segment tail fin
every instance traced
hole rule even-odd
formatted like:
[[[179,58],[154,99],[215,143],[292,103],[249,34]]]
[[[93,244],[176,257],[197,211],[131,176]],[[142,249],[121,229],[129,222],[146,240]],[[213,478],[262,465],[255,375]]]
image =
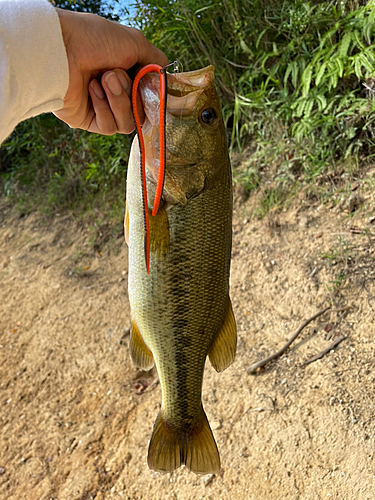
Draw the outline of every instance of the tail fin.
[[[165,421],[160,412],[155,422],[153,433],[150,441],[148,453],[148,462],[149,468],[161,472],[171,472],[184,464],[193,472],[199,474],[218,473],[220,469],[220,459],[218,450],[210,427],[205,413],[202,408],[202,416],[198,424],[188,431],[183,431],[170,425]]]

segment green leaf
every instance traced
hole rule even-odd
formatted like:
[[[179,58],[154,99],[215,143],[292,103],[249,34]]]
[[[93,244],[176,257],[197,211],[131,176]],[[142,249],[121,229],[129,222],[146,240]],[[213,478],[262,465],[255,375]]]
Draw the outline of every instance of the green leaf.
[[[291,74],[292,70],[292,68],[293,62],[290,62],[287,67],[286,72],[285,70],[284,81],[284,86],[288,85],[287,84],[288,79],[290,74]]]
[[[319,85],[325,72],[327,64],[327,62],[324,62],[320,67],[317,74],[316,74],[315,78],[315,82],[316,86],[320,86]]]
[[[325,114],[332,111],[337,103],[338,98],[336,97],[337,98],[333,98],[328,101],[327,100],[327,105],[324,111]],[[334,114],[334,111],[333,112]]]
[[[363,50],[366,48],[364,44],[359,31],[358,30],[354,30],[353,35],[355,41],[358,48],[362,50]]]
[[[359,57],[357,55],[354,60],[354,69],[355,73],[358,78],[362,78],[362,63]]]
[[[363,28],[362,33],[363,38],[370,44],[371,44],[371,33],[373,29],[373,25],[371,22],[371,24],[366,22]],[[374,11],[375,13],[375,8]]]
[[[337,58],[336,57],[335,62],[338,71],[338,75],[341,79],[342,78],[344,70],[344,65],[341,59]]]
[[[305,99],[301,99],[297,107],[295,114],[297,117],[301,117],[303,114],[306,104],[307,100]]]
[[[340,27],[340,23],[338,22],[336,22],[333,28],[330,29],[322,38],[319,49],[322,49],[328,40],[328,45],[331,46],[332,44],[331,39],[333,35],[337,32]]]
[[[367,7],[371,10],[368,11],[370,12],[368,17],[367,20],[368,24],[372,25],[373,26],[375,22],[375,3],[371,1],[367,3]]]
[[[329,58],[332,51],[332,47],[328,47],[322,50],[317,50],[316,53],[311,61],[311,65],[315,66],[317,62]]]
[[[263,36],[268,30],[268,28],[265,28],[259,35],[256,42],[256,47],[258,50],[260,42]]]
[[[212,5],[210,5],[200,8],[193,13],[196,15],[197,15],[207,10],[215,7],[213,3]]]
[[[294,87],[297,88],[298,80],[298,74],[299,72],[298,65],[297,61],[293,61],[292,64],[292,82]]]
[[[314,98],[311,98],[307,101],[304,112],[304,116],[305,118],[309,118],[314,104]]]
[[[303,73],[306,67],[306,62],[304,58],[300,57],[298,60],[298,62],[300,70],[300,74],[304,74]]]
[[[338,74],[336,73],[334,73],[330,75],[329,84],[329,88],[332,89],[336,88],[338,83]]]
[[[243,39],[241,39],[240,42],[240,46],[243,52],[248,54],[253,55],[253,54],[252,50],[251,50]]]
[[[365,54],[361,53],[357,56],[361,61],[363,66],[365,67],[369,74],[368,76],[373,76],[375,72],[375,68],[373,64],[369,61]]]
[[[302,121],[298,122],[292,126],[291,131],[292,135],[299,141],[303,139],[303,138],[306,134],[309,131],[307,125],[306,127],[306,122]]]
[[[299,98],[295,100],[291,103],[290,108],[291,109],[293,110],[297,108],[297,107],[300,103],[301,100],[305,100],[305,98],[303,98],[299,97]]]
[[[348,139],[352,139],[354,138],[356,134],[356,130],[358,130],[354,127],[349,127],[351,128],[347,129],[345,134]]]
[[[338,56],[343,59],[346,58],[348,51],[352,38],[352,32],[349,32],[345,33],[339,45],[338,46]]]
[[[317,102],[319,110],[319,111],[323,111],[326,107],[327,105],[327,101],[324,95],[320,94],[319,93],[316,97]]]
[[[302,78],[302,87],[303,85],[302,93],[303,97],[307,97],[308,93],[309,93],[312,76],[312,68],[310,64],[305,70],[303,73]]]

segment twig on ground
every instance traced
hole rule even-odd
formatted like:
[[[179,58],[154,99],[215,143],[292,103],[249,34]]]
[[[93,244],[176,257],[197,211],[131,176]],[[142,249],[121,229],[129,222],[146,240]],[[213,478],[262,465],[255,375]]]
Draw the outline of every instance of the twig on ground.
[[[124,278],[119,278],[121,279],[117,279],[100,283],[95,284],[90,286],[81,287],[82,290],[86,290],[101,286],[104,286],[109,284],[118,283],[124,281]]]
[[[294,334],[288,341],[280,350],[264,359],[253,364],[247,369],[247,373],[250,374],[254,373],[257,369],[263,366],[269,362],[277,358],[282,355],[298,336],[305,327],[311,322],[323,314],[331,308],[331,306],[327,306],[327,307],[320,311],[315,314],[304,322],[298,329]]]
[[[271,411],[271,412],[275,410],[272,408],[260,407],[256,407],[258,408],[251,408],[247,409],[244,413],[257,412]]]
[[[345,306],[341,308],[336,309],[332,309],[331,312],[344,312],[350,310],[351,306],[349,305],[347,306]]]
[[[322,351],[305,362],[302,364],[307,365],[321,358],[328,353],[333,349],[346,338],[348,338],[342,335],[341,335],[330,344],[327,348]]]
[[[318,268],[316,265],[313,270],[309,275],[309,277],[312,277],[310,278],[314,277],[314,276],[316,273],[318,269]]]
[[[375,233],[373,233],[371,232],[358,227],[350,227],[349,231],[350,231],[351,234],[364,234],[370,236],[375,236]]]
[[[345,307],[340,307],[337,309],[332,309],[331,313],[332,312],[340,312],[349,311],[349,309],[353,306],[343,306]]]
[[[159,383],[159,378],[157,378],[143,391],[143,395],[144,394],[153,390]]]

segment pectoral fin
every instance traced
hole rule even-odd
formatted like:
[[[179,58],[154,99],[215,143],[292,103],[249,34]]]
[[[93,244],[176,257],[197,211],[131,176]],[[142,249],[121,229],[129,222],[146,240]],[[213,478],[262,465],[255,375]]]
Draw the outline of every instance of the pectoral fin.
[[[127,202],[126,200],[126,208],[125,213],[124,228],[125,240],[128,245],[129,243],[129,214]]]
[[[166,208],[164,203],[161,203],[157,212],[156,216],[152,216],[150,210],[149,221],[150,226],[151,246],[151,252],[155,253],[159,256],[164,256],[168,252],[169,248],[170,239],[169,228],[169,223]]]
[[[154,363],[153,355],[146,345],[134,320],[133,319],[131,325],[130,343],[129,347],[130,351],[130,355],[133,362],[136,366],[144,370],[149,370],[153,367]]]
[[[223,371],[234,361],[237,343],[237,330],[230,299],[228,296],[228,302],[223,324],[220,330],[214,339],[208,354],[211,363],[217,372]]]

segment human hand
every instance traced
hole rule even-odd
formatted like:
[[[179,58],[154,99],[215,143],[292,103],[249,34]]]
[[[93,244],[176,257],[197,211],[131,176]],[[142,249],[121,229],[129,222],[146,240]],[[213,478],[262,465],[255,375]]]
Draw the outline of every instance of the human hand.
[[[126,71],[136,64],[143,66],[150,63],[155,63],[164,66],[168,63],[166,56],[146,39],[142,33],[134,28],[126,27],[93,14],[84,14],[60,9],[56,9],[58,13],[69,64],[69,85],[63,108],[53,114],[73,128],[78,128],[106,135],[112,135],[117,132],[126,134],[131,133],[134,129],[130,98],[132,82]],[[142,106],[139,101],[140,115],[142,119]]]

